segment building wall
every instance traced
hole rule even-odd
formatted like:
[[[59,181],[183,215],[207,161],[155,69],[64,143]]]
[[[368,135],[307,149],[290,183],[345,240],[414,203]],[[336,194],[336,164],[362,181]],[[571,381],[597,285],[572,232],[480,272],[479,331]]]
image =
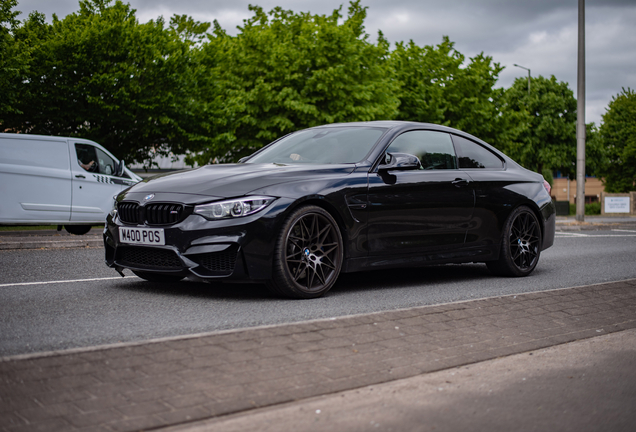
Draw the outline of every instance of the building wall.
[[[569,180],[566,178],[555,178],[553,181],[553,185],[551,194],[553,198],[558,201],[568,201],[571,203],[575,203],[575,199],[577,187],[577,183],[576,180]],[[599,202],[601,198],[601,193],[604,192],[604,187],[600,179],[593,177],[586,177],[585,190],[586,203],[595,202]],[[569,185],[569,196],[568,193],[568,183]]]

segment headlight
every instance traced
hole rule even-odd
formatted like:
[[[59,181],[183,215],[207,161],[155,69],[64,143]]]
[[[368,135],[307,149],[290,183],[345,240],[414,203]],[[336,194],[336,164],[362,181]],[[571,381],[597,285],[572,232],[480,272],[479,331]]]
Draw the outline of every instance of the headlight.
[[[236,218],[251,215],[267,207],[276,198],[263,196],[256,196],[216,202],[208,204],[199,205],[195,206],[194,213],[200,215],[209,220],[216,220]]]
[[[117,213],[117,195],[114,195],[113,198],[112,207],[109,213],[109,214],[113,220],[116,217]]]

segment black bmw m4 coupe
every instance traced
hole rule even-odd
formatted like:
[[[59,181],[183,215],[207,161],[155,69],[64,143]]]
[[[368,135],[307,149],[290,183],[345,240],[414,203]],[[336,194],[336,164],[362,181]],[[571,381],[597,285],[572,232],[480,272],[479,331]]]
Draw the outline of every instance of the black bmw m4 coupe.
[[[553,245],[555,229],[555,209],[550,196],[550,187],[540,174],[526,170],[492,146],[464,132],[432,124],[388,121],[323,125],[286,135],[237,163],[212,165],[148,179],[118,194],[104,230],[105,263],[121,273],[126,268],[147,281],[176,282],[188,276],[197,280],[261,282],[278,295],[296,298],[315,298],[324,294],[334,285],[340,273],[450,263],[483,262],[495,275],[527,276],[536,268],[541,251]]]

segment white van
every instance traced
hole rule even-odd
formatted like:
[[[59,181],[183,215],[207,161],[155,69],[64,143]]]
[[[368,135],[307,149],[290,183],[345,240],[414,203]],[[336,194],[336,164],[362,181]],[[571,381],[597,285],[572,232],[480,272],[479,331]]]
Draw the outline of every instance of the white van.
[[[93,141],[76,138],[0,133],[0,220],[1,225],[64,225],[67,231],[74,234],[83,234],[89,231],[91,225],[104,223],[106,216],[111,209],[114,195],[140,181],[140,177],[133,173],[104,148]]]

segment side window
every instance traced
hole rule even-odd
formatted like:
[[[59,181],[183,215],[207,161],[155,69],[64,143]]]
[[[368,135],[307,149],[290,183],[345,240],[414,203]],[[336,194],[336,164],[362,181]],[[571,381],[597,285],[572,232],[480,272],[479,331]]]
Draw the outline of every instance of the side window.
[[[89,172],[110,175],[115,175],[116,162],[108,155],[100,149],[88,144],[82,144],[76,143],[75,146],[79,165],[87,171]]]
[[[85,144],[80,144],[76,143],[75,146],[77,157],[78,163],[85,171],[91,172],[98,173],[99,171],[98,161],[95,149],[96,150],[94,146]]]
[[[116,162],[108,155],[98,148],[96,148],[99,166],[99,172],[102,174],[111,175],[115,175],[116,166]]]
[[[411,154],[417,156],[420,160],[422,164],[422,168],[426,170],[439,169],[456,169],[456,159],[452,141],[449,134],[443,132],[431,131],[410,131],[402,134],[393,141],[387,150],[388,154],[398,152]]]
[[[504,165],[503,160],[498,156],[489,150],[476,143],[465,138],[453,135],[453,141],[457,150],[460,169],[472,168],[491,169],[502,169]]]

